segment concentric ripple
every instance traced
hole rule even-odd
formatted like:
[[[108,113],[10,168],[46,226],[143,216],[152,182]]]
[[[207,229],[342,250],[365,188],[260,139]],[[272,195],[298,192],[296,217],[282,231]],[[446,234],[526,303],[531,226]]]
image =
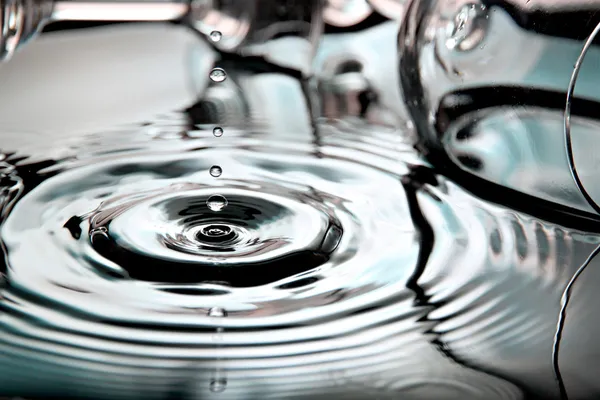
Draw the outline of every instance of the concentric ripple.
[[[235,150],[206,149],[182,154],[129,156],[70,167],[42,183],[19,201],[3,227],[3,237],[9,253],[11,286],[34,292],[39,296],[104,320],[137,321],[144,324],[204,326],[208,323],[193,308],[225,307],[230,316],[224,324],[263,325],[267,316],[277,325],[331,317],[341,310],[340,305],[326,297],[333,290],[349,290],[343,297],[348,304],[364,296],[370,297],[369,303],[381,301],[392,294],[394,285],[401,287],[414,266],[418,250],[414,228],[405,199],[404,190],[397,177],[348,161]],[[189,298],[171,294],[178,287],[203,293],[232,293],[228,298],[202,297]],[[235,179],[214,181],[205,171],[218,161]],[[212,211],[207,204],[208,198],[216,192],[225,197],[229,205],[220,211]],[[173,308],[167,315],[156,310],[157,304]],[[236,287],[248,288],[242,296],[232,290]],[[77,288],[69,291],[56,290],[56,286]],[[85,301],[76,301],[77,294],[85,293]],[[234,315],[247,317],[242,321],[234,321]],[[383,183],[389,190],[377,193]],[[39,262],[32,262],[32,255],[39,255]],[[295,292],[301,288],[304,294],[299,298]],[[267,304],[269,312],[259,312]],[[327,281],[318,285],[310,284],[320,280]],[[306,310],[307,300],[314,309]],[[376,276],[387,276],[380,282]]]
[[[219,139],[219,147],[204,146],[205,139],[160,141],[159,152],[154,137],[127,135],[130,150],[90,147],[83,157],[66,159],[36,172],[42,178],[15,203],[1,229],[7,256],[7,284],[3,292],[0,348],[0,386],[7,395],[65,396],[65,386],[77,397],[112,398],[202,398],[213,396],[235,399],[314,399],[326,395],[338,398],[433,399],[522,399],[520,389],[505,380],[470,368],[441,351],[428,316],[433,307],[419,302],[410,282],[423,259],[420,230],[415,227],[414,188],[401,183],[416,158],[411,147],[399,141],[396,132],[354,132],[324,126],[322,144],[280,142],[253,135],[231,135]],[[213,165],[220,165],[228,176],[215,179],[205,172]],[[226,199],[216,210],[210,198],[216,195]],[[22,384],[34,378],[37,385]]]
[[[208,207],[207,201],[214,189],[190,184],[170,193],[161,191],[143,198],[130,201],[119,200],[116,206],[106,202],[90,217],[92,245],[98,253],[122,266],[131,278],[157,282],[202,283],[221,282],[225,285],[250,286],[268,283],[316,268],[326,262],[341,240],[342,232],[341,225],[333,210],[318,202],[318,193],[304,193],[292,190],[278,190],[264,186],[257,190],[230,188],[220,190],[228,200],[227,208],[216,213]],[[140,220],[150,229],[140,229]]]

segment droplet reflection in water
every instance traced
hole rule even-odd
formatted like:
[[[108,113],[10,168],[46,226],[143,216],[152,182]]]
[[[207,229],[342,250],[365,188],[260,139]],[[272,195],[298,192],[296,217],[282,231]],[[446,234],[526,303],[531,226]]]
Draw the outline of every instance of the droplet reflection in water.
[[[222,35],[220,31],[212,31],[209,36],[212,42],[216,42],[215,43],[220,41],[222,37]]]
[[[216,68],[212,69],[209,76],[212,81],[215,82],[219,83],[224,81],[227,77],[226,72],[221,68]]]
[[[222,168],[219,166],[215,165],[211,167],[209,172],[211,176],[216,177],[220,177],[222,173]]]
[[[216,137],[220,137],[222,136],[224,132],[222,128],[220,127],[215,127],[213,130],[213,135]]]
[[[215,379],[211,380],[210,385],[209,387],[211,392],[216,393],[220,393],[224,391],[225,391],[227,384],[227,380],[223,378],[219,378],[221,379]]]
[[[224,196],[220,195],[216,194],[218,195],[213,195],[208,198],[206,203],[208,207],[211,211],[217,212],[220,211],[226,207],[228,203],[228,201]]]
[[[227,314],[226,310],[220,307],[213,307],[208,311],[208,315],[209,317],[222,318],[227,316]]]

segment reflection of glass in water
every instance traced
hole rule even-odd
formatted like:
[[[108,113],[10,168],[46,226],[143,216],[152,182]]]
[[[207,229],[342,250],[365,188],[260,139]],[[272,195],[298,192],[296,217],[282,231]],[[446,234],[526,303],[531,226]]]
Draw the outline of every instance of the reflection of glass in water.
[[[590,34],[589,23],[583,11],[573,15],[572,4],[561,8],[559,1],[552,5],[536,3],[534,12],[525,2],[500,1],[486,7],[487,2],[434,1],[412,1],[399,38],[402,89],[420,137],[420,146],[432,161],[453,177],[480,195],[548,219],[595,231],[600,225],[593,196],[600,196],[594,165],[600,160],[593,150],[599,121],[598,109],[600,105],[598,72],[590,69],[584,80],[587,84],[573,99],[573,138],[581,147],[573,152],[573,159],[588,178],[590,198],[585,198],[587,186],[577,185],[577,175],[566,155],[564,117],[567,87],[583,44],[581,40]],[[558,349],[563,331],[567,305],[574,281],[600,248],[596,248],[589,257],[590,249],[580,254],[582,265],[565,285],[552,358],[561,398],[567,400],[567,391],[559,369]],[[520,191],[515,194],[488,184],[489,182]],[[574,15],[581,20],[574,24],[564,24]],[[600,54],[596,46],[589,51],[597,58]],[[523,194],[535,196],[527,199]],[[525,48],[518,43],[528,43]]]

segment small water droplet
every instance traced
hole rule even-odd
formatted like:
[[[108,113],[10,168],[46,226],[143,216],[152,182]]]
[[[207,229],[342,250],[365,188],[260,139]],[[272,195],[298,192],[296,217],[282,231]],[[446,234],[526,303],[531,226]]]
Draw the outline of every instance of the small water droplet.
[[[226,72],[221,68],[213,68],[209,76],[212,81],[217,83],[222,82],[227,78]]]
[[[218,393],[225,391],[227,384],[227,380],[223,378],[218,378],[220,379],[215,379],[211,380],[210,385],[209,387],[211,392]]]
[[[210,175],[214,177],[220,177],[222,173],[222,168],[219,166],[215,165],[210,168]]]
[[[213,307],[208,311],[208,315],[209,317],[222,318],[227,316],[227,314],[226,310],[220,307]]]
[[[228,203],[228,201],[224,196],[220,195],[216,194],[218,195],[213,195],[208,198],[206,203],[208,207],[211,211],[217,212],[220,211],[226,207]]]
[[[220,31],[215,31],[217,30],[210,32],[210,38],[212,42],[216,42],[215,43],[220,41],[222,37],[222,35]]]
[[[216,137],[220,137],[222,136],[224,132],[222,128],[220,127],[215,127],[213,130],[213,135]]]

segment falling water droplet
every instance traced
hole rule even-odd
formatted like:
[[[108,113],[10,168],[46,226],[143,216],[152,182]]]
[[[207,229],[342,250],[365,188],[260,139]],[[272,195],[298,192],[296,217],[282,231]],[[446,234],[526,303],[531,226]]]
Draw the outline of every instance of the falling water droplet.
[[[227,76],[225,72],[222,68],[213,68],[209,76],[212,81],[217,83],[222,82],[227,78]]]
[[[215,127],[213,130],[213,135],[216,137],[220,137],[222,136],[224,132],[222,128],[220,127]]]
[[[206,203],[208,207],[211,211],[217,212],[220,211],[226,207],[228,203],[228,201],[224,196],[220,195],[216,194],[218,195],[213,195],[208,198]]]
[[[222,168],[219,166],[215,165],[210,168],[210,175],[214,177],[220,177],[222,173]]]
[[[222,37],[222,35],[220,31],[212,31],[210,34],[210,38],[212,42],[216,42],[215,43],[220,41]]]
[[[210,385],[210,391],[215,393],[219,393],[225,391],[227,384],[227,380],[223,378],[219,378],[221,379],[215,379],[211,380]]]
[[[226,310],[220,307],[212,307],[208,312],[208,316],[211,317],[220,318],[228,316]]]

